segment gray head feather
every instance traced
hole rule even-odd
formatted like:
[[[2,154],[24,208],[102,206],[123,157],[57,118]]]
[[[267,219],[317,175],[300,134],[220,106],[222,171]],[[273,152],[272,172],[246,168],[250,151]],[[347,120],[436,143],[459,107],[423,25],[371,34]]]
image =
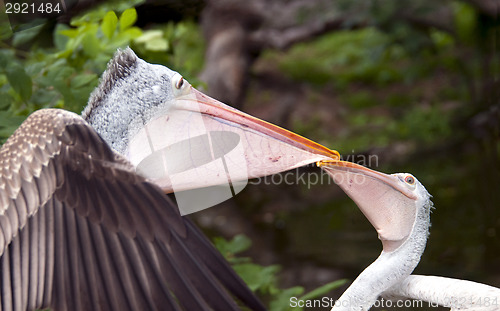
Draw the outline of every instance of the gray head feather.
[[[126,150],[130,139],[159,111],[167,111],[175,98],[173,89],[172,78],[176,73],[165,66],[150,64],[138,58],[131,49],[127,49],[118,51],[108,65],[100,84],[90,97],[87,107],[82,113],[82,117],[91,125],[112,148],[123,155]]]
[[[124,50],[118,49],[113,58],[108,64],[107,68],[102,77],[100,85],[92,93],[89,99],[89,101],[86,107],[82,113],[82,118],[87,119],[90,114],[92,109],[99,105],[106,97],[110,91],[115,86],[116,82],[128,76],[136,67],[138,58],[131,48],[127,48]]]

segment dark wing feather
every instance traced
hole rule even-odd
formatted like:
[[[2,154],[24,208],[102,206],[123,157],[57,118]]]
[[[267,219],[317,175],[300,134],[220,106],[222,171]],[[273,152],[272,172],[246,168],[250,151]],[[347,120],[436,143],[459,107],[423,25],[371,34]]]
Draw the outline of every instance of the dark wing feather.
[[[60,110],[47,109],[33,113],[4,145],[0,151],[0,310],[31,310],[47,307],[60,310],[239,310],[232,294],[253,310],[265,309],[222,257],[189,220],[181,217],[177,208],[157,187],[135,174],[129,163],[111,150],[99,136],[77,115]]]

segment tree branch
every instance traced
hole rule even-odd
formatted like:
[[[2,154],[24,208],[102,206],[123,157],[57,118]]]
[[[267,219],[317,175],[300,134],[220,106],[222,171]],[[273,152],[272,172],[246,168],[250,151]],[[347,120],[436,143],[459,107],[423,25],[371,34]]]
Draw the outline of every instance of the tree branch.
[[[348,18],[337,18],[325,21],[318,21],[284,29],[261,29],[252,33],[249,39],[249,45],[255,50],[262,50],[268,48],[272,49],[285,50],[297,43],[305,41],[311,40],[323,34],[336,30],[345,28],[354,29],[368,26],[365,22],[357,24],[347,24]]]

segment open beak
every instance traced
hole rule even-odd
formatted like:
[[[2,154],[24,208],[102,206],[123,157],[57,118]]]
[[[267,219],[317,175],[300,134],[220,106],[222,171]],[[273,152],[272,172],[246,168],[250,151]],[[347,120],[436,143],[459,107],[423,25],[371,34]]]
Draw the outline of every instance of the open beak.
[[[189,85],[184,94],[179,96],[169,105],[167,110],[155,113],[155,117],[130,139],[127,157],[136,167],[138,172],[158,185],[166,192],[186,190],[230,183],[234,186],[239,182],[246,184],[247,180],[277,173],[319,161],[336,159],[340,158],[338,153],[301,136],[232,108],[198,91]],[[233,193],[239,191],[233,186]]]
[[[383,243],[384,251],[389,252],[395,250],[404,243],[410,234],[416,219],[416,204],[417,196],[400,180],[398,176],[385,174],[350,162],[334,160],[335,161],[323,161],[317,164],[324,169],[344,191],[353,200],[377,231],[380,239]]]

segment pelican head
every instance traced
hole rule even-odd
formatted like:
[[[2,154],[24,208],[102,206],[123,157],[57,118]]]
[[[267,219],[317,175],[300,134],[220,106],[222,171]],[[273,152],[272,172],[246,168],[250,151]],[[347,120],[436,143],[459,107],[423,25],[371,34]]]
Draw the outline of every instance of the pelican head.
[[[431,197],[425,188],[413,175],[406,173],[386,174],[372,170],[354,163],[342,161],[328,161],[320,164],[334,179],[337,184],[350,196],[377,231],[379,238],[382,241],[384,252],[394,252],[413,236],[420,236],[426,242],[430,220],[430,210],[432,206]],[[417,222],[423,222],[423,226],[417,226]],[[425,228],[423,232],[419,232],[421,227]]]
[[[181,76],[177,73],[163,66],[149,64],[138,58],[131,49],[129,48],[123,50],[119,50],[108,64],[107,70],[103,74],[99,87],[91,95],[88,103],[81,116],[93,127],[114,150],[123,155],[129,146],[130,141],[137,132],[154,117],[155,110],[164,109],[169,109],[173,101],[186,89]]]

